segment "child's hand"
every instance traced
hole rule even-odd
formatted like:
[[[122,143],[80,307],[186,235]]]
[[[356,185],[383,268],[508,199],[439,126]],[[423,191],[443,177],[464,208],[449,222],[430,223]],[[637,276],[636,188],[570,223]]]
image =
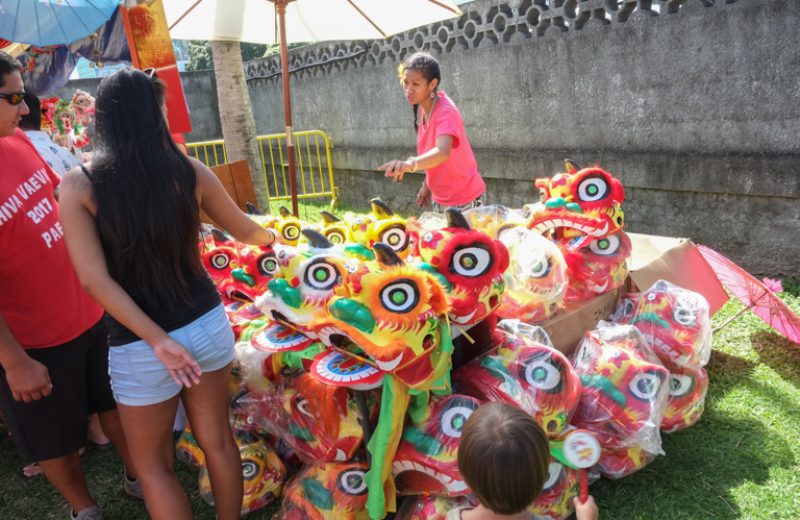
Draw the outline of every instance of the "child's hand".
[[[576,520],[597,520],[599,517],[599,511],[592,496],[589,495],[585,503],[582,504],[578,496],[573,499],[573,504],[575,508]]]

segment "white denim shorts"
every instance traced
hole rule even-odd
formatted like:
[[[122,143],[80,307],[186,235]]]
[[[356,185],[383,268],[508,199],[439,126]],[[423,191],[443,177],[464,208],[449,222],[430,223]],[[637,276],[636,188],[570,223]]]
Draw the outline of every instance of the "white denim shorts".
[[[144,406],[163,402],[179,394],[182,388],[173,379],[168,370],[145,341],[140,340],[134,342],[109,348],[109,372],[114,399],[119,403],[130,406]],[[234,337],[222,303],[220,305],[183,327],[169,332],[170,337],[185,347],[195,359],[204,373],[218,370],[231,363],[234,357]]]

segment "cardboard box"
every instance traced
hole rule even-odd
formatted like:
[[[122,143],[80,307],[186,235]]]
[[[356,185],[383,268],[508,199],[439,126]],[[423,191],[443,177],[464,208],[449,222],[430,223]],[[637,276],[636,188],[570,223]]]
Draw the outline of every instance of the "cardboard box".
[[[646,290],[659,279],[664,279],[686,289],[702,294],[709,302],[711,314],[715,314],[728,300],[729,296],[711,268],[691,240],[684,238],[676,238],[632,233],[628,233],[632,246],[632,254],[629,260],[629,276],[635,286],[634,290]]]
[[[571,354],[587,331],[595,329],[599,320],[606,320],[613,313],[620,298],[626,292],[645,290],[658,280],[663,279],[682,287],[702,294],[709,302],[711,314],[716,313],[730,298],[713,271],[697,249],[696,245],[688,239],[629,233],[632,244],[632,254],[629,260],[629,278],[624,286],[588,301],[565,309],[547,321],[540,324],[548,334],[555,348],[566,354]]]
[[[628,284],[575,306],[566,308],[545,322],[539,324],[548,334],[555,348],[567,355],[572,353],[587,331],[595,329],[598,322],[607,319],[614,311],[621,295],[629,290]]]

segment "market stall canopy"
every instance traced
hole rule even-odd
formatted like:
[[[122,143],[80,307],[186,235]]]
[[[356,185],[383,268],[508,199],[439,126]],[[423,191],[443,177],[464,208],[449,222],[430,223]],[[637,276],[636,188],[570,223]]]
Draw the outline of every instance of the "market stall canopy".
[[[288,65],[288,43],[336,40],[357,40],[382,38],[420,26],[455,17],[462,14],[451,0],[224,0],[171,0],[164,5],[172,39],[242,41],[267,44],[280,43],[285,122],[287,138],[287,152],[293,215],[299,215],[296,183],[289,70]]]
[[[288,42],[310,42],[334,40],[354,40],[383,38],[419,26],[458,16],[462,13],[451,0],[298,0],[289,2],[286,11],[286,38]],[[275,4],[270,0],[171,0],[165,3],[165,9],[172,39],[222,40],[270,44],[279,42]]]
[[[0,0],[0,37],[9,41],[43,47],[55,45],[68,45],[91,34],[108,21],[119,5],[119,0]]]

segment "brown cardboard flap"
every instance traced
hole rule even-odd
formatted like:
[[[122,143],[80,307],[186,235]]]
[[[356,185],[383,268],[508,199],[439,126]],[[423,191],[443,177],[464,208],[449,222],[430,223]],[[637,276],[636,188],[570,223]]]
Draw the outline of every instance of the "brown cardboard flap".
[[[627,287],[621,287],[563,310],[545,322],[539,324],[548,334],[555,348],[567,355],[571,354],[587,331],[596,329],[597,323],[602,320],[607,320],[614,311],[618,300],[622,293],[627,291]]]
[[[667,280],[679,286],[702,294],[709,302],[711,314],[715,314],[730,298],[711,268],[697,249],[696,245],[689,239],[657,236],[632,233],[628,233],[632,243],[632,254],[629,262],[630,278],[639,290],[646,290],[659,279]]]

